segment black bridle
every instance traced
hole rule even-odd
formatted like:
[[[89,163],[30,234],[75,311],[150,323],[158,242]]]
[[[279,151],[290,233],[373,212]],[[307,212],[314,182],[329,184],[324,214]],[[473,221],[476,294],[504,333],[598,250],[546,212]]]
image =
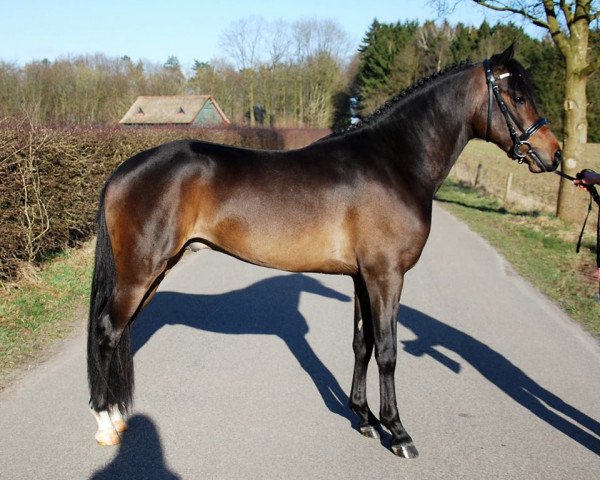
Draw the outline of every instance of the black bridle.
[[[491,67],[488,60],[483,60],[483,66],[485,71],[488,88],[488,110],[486,132],[486,141],[490,142],[489,135],[491,129],[492,117],[493,98],[494,96],[504,117],[513,143],[509,156],[521,164],[528,155],[535,161],[542,171],[546,172],[547,168],[532,148],[528,141],[540,128],[549,123],[547,119],[542,117],[532,124],[528,129],[524,130],[515,116],[508,108],[502,97]],[[519,128],[523,132],[519,137],[515,127]],[[509,74],[503,74],[500,78],[511,75]]]
[[[550,122],[545,118],[541,117],[527,129],[523,129],[513,113],[508,108],[502,97],[488,59],[484,60],[483,65],[485,71],[488,88],[488,108],[486,132],[486,141],[490,141],[489,136],[492,120],[493,96],[495,98],[504,117],[513,143],[509,156],[521,164],[528,155],[534,160],[543,172],[548,172],[547,168],[532,148],[528,141],[540,128]],[[581,185],[588,190],[590,197],[587,213],[578,239],[576,251],[579,253],[588,218],[594,201],[599,208],[596,238],[596,264],[600,276],[600,195],[594,185]],[[555,169],[554,173],[569,181],[574,181],[576,178]],[[511,75],[510,73],[501,74],[498,79],[504,78]],[[523,132],[519,137],[515,127],[519,128]],[[600,300],[600,282],[598,299]]]

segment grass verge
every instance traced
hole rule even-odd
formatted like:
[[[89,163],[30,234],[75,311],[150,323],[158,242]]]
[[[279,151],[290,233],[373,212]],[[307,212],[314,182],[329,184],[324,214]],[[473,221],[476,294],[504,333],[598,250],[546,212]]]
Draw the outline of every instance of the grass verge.
[[[58,339],[64,338],[72,331],[75,319],[87,315],[84,306],[88,303],[93,256],[91,241],[82,248],[70,250],[46,263],[42,270],[24,270],[18,285],[9,285],[0,290],[0,389],[4,388],[12,377],[17,368],[21,368],[31,362],[36,362],[45,351]]]
[[[595,261],[595,238],[591,228],[587,228],[580,254],[574,253],[580,226],[566,224],[551,214],[534,211],[523,211],[511,206],[503,206],[498,199],[484,195],[463,183],[447,180],[436,196],[443,207],[467,223],[470,228],[488,240],[514,267],[517,272],[559,305],[573,318],[581,323],[596,337],[600,337],[600,304],[597,300],[598,290]]]

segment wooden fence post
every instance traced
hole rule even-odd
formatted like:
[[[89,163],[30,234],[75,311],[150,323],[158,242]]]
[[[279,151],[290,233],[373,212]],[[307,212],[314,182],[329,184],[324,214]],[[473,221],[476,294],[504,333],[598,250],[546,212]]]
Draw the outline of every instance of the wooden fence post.
[[[511,191],[511,189],[513,176],[513,172],[509,173],[507,178],[504,196],[504,201],[508,203]]]
[[[475,179],[473,185],[474,187],[478,187],[481,181],[483,173],[483,166],[480,162],[478,165],[476,174]]]

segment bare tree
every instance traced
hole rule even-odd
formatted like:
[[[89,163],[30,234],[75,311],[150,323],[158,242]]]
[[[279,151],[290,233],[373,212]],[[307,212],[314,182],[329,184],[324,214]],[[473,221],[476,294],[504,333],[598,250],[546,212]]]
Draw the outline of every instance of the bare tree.
[[[335,21],[310,19],[291,23],[281,20],[270,23],[253,16],[233,23],[221,36],[220,45],[235,65],[244,81],[242,118],[236,115],[236,119],[243,120],[245,114],[250,116],[251,125],[255,125],[257,120],[254,114],[254,105],[265,107],[269,121],[273,123],[276,118],[278,125],[292,125],[329,126],[333,118],[333,97],[338,89],[343,89],[343,65],[351,50],[351,43],[348,36]],[[239,105],[240,93],[239,88],[226,97]],[[205,73],[199,69],[192,81],[193,89]],[[224,97],[221,103],[227,110],[230,106]]]
[[[18,160],[16,164],[21,187],[21,222],[25,237],[25,252],[27,256],[27,261],[31,263],[35,260],[41,248],[41,239],[50,231],[50,220],[46,204],[43,200],[42,195],[39,168],[38,150],[42,149],[48,138],[48,134],[38,133],[35,126],[30,122],[29,129],[28,144],[24,155],[16,156]]]
[[[352,53],[352,44],[348,35],[336,21],[332,20],[303,19],[295,22],[292,26],[297,60],[303,60],[314,55],[325,53],[340,63]]]
[[[258,17],[247,17],[239,20],[231,24],[222,34],[220,40],[220,45],[234,61],[242,72],[246,84],[247,102],[250,118],[250,126],[255,126],[254,108],[255,102],[254,96],[255,84],[255,73],[261,58],[261,50],[263,38],[263,30],[265,27],[265,23],[263,19]]]
[[[334,20],[305,19],[297,21],[293,24],[293,31],[295,58],[296,63],[303,67],[295,78],[294,90],[296,119],[299,125],[316,124],[321,126],[331,124],[333,117],[333,96],[336,89],[342,89],[343,65],[345,59],[349,56],[351,43],[347,34]]]
[[[280,64],[289,62],[293,43],[290,33],[289,25],[282,20],[279,20],[269,24],[266,28],[267,34],[265,40],[266,47],[268,58],[268,65],[273,68]]]
[[[430,57],[435,64],[436,71],[440,72],[446,61],[446,57],[450,57],[450,46],[455,37],[455,30],[450,26],[448,22],[444,21],[442,25],[438,27],[434,22],[429,21],[417,30],[417,46]]]

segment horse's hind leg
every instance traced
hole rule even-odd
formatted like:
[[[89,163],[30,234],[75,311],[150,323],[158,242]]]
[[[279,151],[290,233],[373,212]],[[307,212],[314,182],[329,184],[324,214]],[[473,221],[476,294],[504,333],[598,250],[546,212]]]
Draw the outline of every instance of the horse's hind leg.
[[[374,345],[373,326],[369,305],[368,293],[361,277],[357,276],[354,280],[355,292],[355,300],[353,349],[355,356],[355,363],[349,405],[351,410],[359,416],[359,431],[364,435],[371,438],[380,438],[375,426],[379,425],[379,421],[371,411],[367,403],[366,386],[367,367],[371,357]]]
[[[98,329],[96,336],[99,348],[99,378],[92,386],[91,398],[92,410],[98,424],[98,430],[95,436],[98,443],[102,445],[112,445],[120,443],[118,434],[124,431],[127,427],[120,411],[127,411],[131,401],[133,386],[133,362],[131,348],[131,341],[130,322],[136,313],[146,294],[148,288],[144,285],[125,285],[117,283],[114,292],[109,299],[99,318]]]
[[[117,278],[115,286],[98,320],[97,329],[89,337],[96,340],[90,351],[98,350],[98,366],[91,369],[99,373],[90,378],[92,412],[98,423],[98,430],[95,437],[100,445],[112,445],[120,443],[118,434],[128,429],[123,414],[128,410],[132,400],[134,378],[133,371],[133,355],[131,345],[131,322],[141,308],[149,302],[168,270],[174,266],[181,257],[183,250],[171,255],[145,251],[140,247],[131,249],[124,255],[115,259],[122,272],[128,272],[128,276],[122,275]]]
[[[91,412],[96,420],[98,425],[98,429],[95,435],[95,438],[98,444],[103,446],[116,445],[120,443],[120,434],[126,431],[128,427],[124,417],[116,405],[112,405],[108,409],[97,412],[92,407]]]
[[[99,426],[96,438],[100,444],[114,444],[120,442],[116,431],[126,429],[122,415],[128,411],[133,395],[133,355],[131,345],[131,322],[149,296],[154,292],[170,263],[177,260],[184,244],[184,234],[179,227],[179,217],[171,213],[172,206],[152,195],[147,201],[136,205],[137,191],[135,185],[128,184],[127,177],[121,177],[108,183],[101,195],[97,219],[97,233],[96,252],[91,297],[88,337],[88,376],[90,391],[90,404]],[[138,215],[130,215],[137,210]]]

